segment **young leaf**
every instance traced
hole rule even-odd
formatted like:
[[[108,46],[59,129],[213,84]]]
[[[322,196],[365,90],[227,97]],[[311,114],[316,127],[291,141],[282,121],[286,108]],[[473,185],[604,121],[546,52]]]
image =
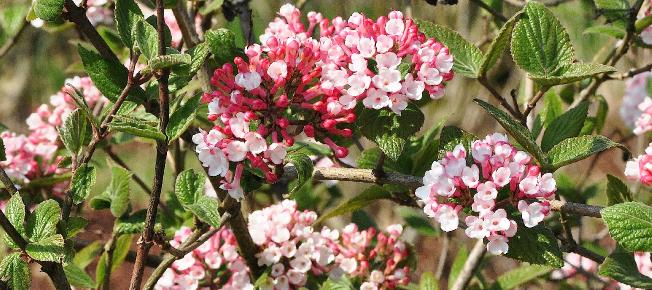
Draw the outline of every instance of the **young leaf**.
[[[65,147],[74,155],[76,155],[82,147],[90,138],[91,133],[90,131],[90,127],[80,109],[76,109],[68,115],[59,131],[60,138],[64,144]]]
[[[511,289],[535,279],[548,273],[553,269],[549,266],[533,265],[520,265],[519,267],[513,270],[507,272],[498,277],[489,289],[492,290]]]
[[[641,203],[635,202],[626,202],[607,207],[601,210],[601,214],[609,230],[610,235],[625,249],[629,251],[639,251],[648,252],[652,251],[652,208]]]
[[[96,259],[99,254],[103,251],[103,246],[99,241],[95,241],[78,251],[73,259],[73,263],[80,268],[84,269],[85,268]]]
[[[368,205],[372,202],[378,200],[384,199],[388,199],[391,197],[391,193],[382,187],[377,185],[373,185],[362,192],[358,195],[341,204],[337,207],[329,212],[321,216],[315,223],[319,223],[333,217],[338,216],[352,212],[360,209]]]
[[[192,59],[190,55],[183,53],[179,53],[175,54],[170,54],[152,57],[148,62],[149,69],[153,70],[157,70],[185,64],[190,64]]]
[[[133,48],[134,42],[132,32],[137,25],[144,17],[142,12],[134,0],[116,0],[115,5],[115,16],[116,24],[118,31],[123,43],[129,48]]]
[[[142,232],[145,226],[146,210],[140,210],[128,216],[123,216],[116,220],[114,228],[114,232],[121,235],[132,234],[136,234]]]
[[[621,39],[625,37],[626,32],[624,28],[617,26],[619,25],[594,25],[596,26],[591,26],[584,30],[583,34],[601,34],[613,37],[617,39]]]
[[[630,201],[633,201],[631,192],[625,183],[616,177],[612,175],[608,174],[607,177],[608,182],[607,183],[607,190],[606,188],[607,193],[608,205],[613,205]]]
[[[542,113],[543,117],[543,124],[547,127],[558,117],[563,114],[563,102],[560,96],[553,90],[548,90],[544,96],[544,108]]]
[[[223,63],[232,61],[236,54],[237,48],[235,42],[235,34],[227,29],[221,28],[219,29],[209,30],[205,32],[205,38],[209,48],[211,52],[215,57],[219,63]]]
[[[43,20],[48,21],[54,21],[58,19],[61,14],[63,10],[64,4],[64,0],[36,0],[34,6],[34,11],[37,17]]]
[[[130,186],[129,184],[131,179],[132,173],[125,169],[121,167],[111,167],[111,180],[109,186],[106,191],[109,196],[111,196],[111,201],[110,210],[112,214],[116,217],[120,217],[124,215],[127,211],[129,207]]]
[[[166,134],[168,137],[169,142],[171,142],[179,137],[192,123],[195,117],[196,110],[199,105],[200,94],[189,99],[183,104],[178,107],[171,115],[168,125],[166,129]]]
[[[59,262],[64,256],[64,240],[62,235],[58,234],[53,235],[49,236],[41,238],[41,239],[27,245],[26,250],[27,254],[32,258],[39,261],[44,261]]]
[[[533,155],[533,156],[541,165],[546,166],[548,161],[541,149],[536,143],[530,132],[527,128],[504,112],[490,104],[478,99],[473,100],[486,110],[493,118],[497,120],[508,133],[529,153]]]
[[[157,57],[158,53],[158,37],[157,33],[156,28],[143,19],[138,20],[136,25],[133,29],[133,35],[135,42],[139,49],[142,53],[148,60],[152,60],[153,58]]]
[[[622,145],[612,141],[606,137],[598,135],[585,135],[583,136],[569,138],[554,146],[548,153],[552,167],[555,170],[564,166],[577,162],[594,154],[615,147],[621,147],[624,151],[626,148]]]
[[[355,289],[351,281],[345,277],[341,277],[338,279],[329,279],[324,282],[319,289],[322,290],[351,290]],[[260,289],[266,289],[264,288],[260,287],[262,288]]]
[[[95,283],[91,277],[81,268],[74,264],[68,264],[64,266],[64,272],[67,278],[71,285],[76,287],[83,288],[91,288],[95,287]]]
[[[556,268],[561,268],[564,264],[561,251],[554,235],[550,230],[541,225],[531,228],[527,228],[519,222],[518,230],[515,236],[509,239],[509,251],[505,256],[518,260],[533,264],[550,266]]]
[[[596,134],[601,132],[603,128],[608,114],[609,108],[608,103],[605,98],[601,95],[597,95],[598,102],[598,106],[595,118],[595,130]]]
[[[563,65],[570,63],[574,60],[574,54],[570,39],[567,33],[557,18],[542,4],[535,2],[528,2],[521,17],[513,31],[511,46],[512,55],[515,62],[518,66],[529,73],[534,76],[548,77],[557,76],[562,69]]]
[[[566,139],[578,136],[584,124],[588,111],[589,102],[586,101],[581,103],[577,106],[569,110],[558,117],[551,121],[544,133],[541,143],[541,148],[544,152],[548,152],[553,146]]]
[[[204,175],[199,174],[195,173],[193,169],[188,169],[179,174],[176,181],[175,186],[175,191],[177,198],[182,205],[188,205],[196,203],[199,197],[203,195],[205,178]]]
[[[85,228],[88,224],[88,220],[84,219],[85,218],[74,216],[76,217],[70,217],[66,223],[66,227],[65,236],[67,238],[71,238],[75,236]]]
[[[85,70],[91,78],[94,84],[110,101],[115,102],[127,83],[127,69],[120,63],[110,60],[105,59],[95,52],[87,49],[78,44],[78,50]],[[128,99],[139,104],[146,100],[146,94],[140,87],[136,86],[130,90]]]
[[[483,77],[493,65],[498,61],[509,44],[511,39],[511,35],[514,28],[519,18],[520,18],[521,12],[518,12],[507,21],[500,30],[497,35],[492,41],[485,55],[483,56],[478,75]]]
[[[438,152],[437,159],[443,158],[447,152],[453,151],[458,144],[462,144],[467,151],[467,152],[471,152],[471,143],[478,138],[472,134],[465,131],[457,127],[453,126],[445,126],[442,130],[440,135],[440,139]]]
[[[31,283],[30,270],[28,265],[25,261],[21,259],[19,252],[14,252],[5,256],[0,263],[0,279],[7,282],[10,289],[29,289]]]
[[[35,210],[28,218],[26,230],[30,241],[36,242],[53,235],[56,233],[56,226],[61,217],[61,210],[58,203],[52,199],[44,201],[37,205]]]
[[[217,228],[221,226],[220,217],[218,210],[219,206],[219,203],[217,199],[205,195],[201,195],[194,204],[186,205],[184,207],[191,211],[195,215],[202,221],[212,226]]]
[[[75,172],[72,178],[71,194],[72,199],[75,204],[79,204],[83,202],[89,195],[92,187],[95,183],[96,179],[96,169],[92,166],[86,164],[82,164]]]
[[[377,143],[380,149],[391,159],[395,161],[399,158],[409,137],[411,137],[418,132],[423,124],[425,117],[419,108],[410,103],[407,108],[402,111],[400,116],[389,110],[384,110],[364,109],[356,122],[363,135]]]
[[[199,70],[210,53],[209,46],[207,42],[202,42],[197,45],[191,49],[190,53],[192,57],[190,67],[189,75],[192,75]]]
[[[25,206],[21,197],[19,193],[13,195],[7,203],[5,209],[5,213],[9,221],[23,237],[26,234],[24,223],[25,219]],[[9,245],[13,247],[13,248],[17,248],[13,241],[7,236],[5,240],[10,241]]]
[[[290,189],[290,194],[295,193],[299,189],[307,182],[311,180],[314,168],[313,163],[309,156],[299,153],[291,153],[286,156],[286,163],[292,163],[297,171],[297,180],[293,184]]]
[[[431,37],[442,43],[449,48],[450,53],[453,55],[454,63],[453,69],[457,72],[471,78],[477,78],[479,74],[481,65],[483,62],[483,56],[481,51],[473,44],[466,40],[457,32],[449,28],[426,21],[418,20],[417,23],[419,30],[423,32],[427,37]],[[491,63],[489,58],[487,64]]]
[[[438,290],[439,288],[438,284],[439,284],[437,280],[432,272],[426,272],[422,274],[420,279],[419,284],[418,290]]]
[[[110,123],[109,127],[110,129],[130,134],[135,136],[161,141],[165,141],[166,137],[157,127],[153,125],[149,122],[140,118],[136,118],[118,115],[114,117],[114,120]]]
[[[605,16],[608,20],[617,22],[622,21],[629,18],[630,5],[627,0],[594,0],[597,9],[600,14]]]
[[[612,278],[617,281],[637,288],[646,289],[652,288],[652,280],[651,278],[640,273],[639,271],[633,254],[626,251],[618,246],[611,255],[610,254],[600,266],[598,273],[598,275]]]

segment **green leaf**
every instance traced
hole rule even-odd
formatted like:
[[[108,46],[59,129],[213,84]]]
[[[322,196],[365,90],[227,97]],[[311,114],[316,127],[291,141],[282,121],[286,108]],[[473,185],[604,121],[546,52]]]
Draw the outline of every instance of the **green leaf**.
[[[75,236],[83,230],[88,224],[88,220],[85,219],[81,217],[75,217],[70,217],[66,223],[66,229],[65,234],[66,238],[71,238]]]
[[[115,0],[115,14],[116,26],[118,30],[120,36],[124,44],[129,48],[133,48],[135,42],[133,39],[132,31],[144,17],[142,12],[134,0]]]
[[[85,268],[94,261],[103,250],[103,246],[99,241],[95,241],[78,251],[75,255],[73,259],[73,263],[80,268],[84,269]]]
[[[491,290],[512,289],[533,280],[550,272],[552,268],[548,266],[534,265],[519,265],[519,267],[503,274],[496,279],[489,289]]]
[[[128,216],[123,216],[118,219],[115,224],[114,228],[114,232],[121,235],[128,234],[136,234],[142,232],[145,226],[146,210],[140,210]]]
[[[115,102],[127,83],[127,77],[128,73],[126,68],[121,63],[111,60],[105,59],[95,52],[87,49],[78,44],[78,50],[84,66],[85,71],[87,72],[94,84],[110,101]],[[140,87],[136,86],[131,89],[127,99],[140,104],[146,100],[146,94]]]
[[[439,288],[439,284],[437,280],[432,272],[426,272],[421,275],[421,277],[419,283],[419,290],[438,290]]]
[[[12,289],[30,289],[31,279],[29,265],[24,261],[20,258],[20,253],[14,252],[5,256],[0,263],[0,279],[8,282],[8,286]]]
[[[58,203],[52,199],[44,201],[37,205],[35,210],[28,218],[26,231],[30,241],[37,242],[56,233],[56,226],[61,217],[61,210]]]
[[[109,128],[112,130],[118,131],[130,134],[135,136],[161,141],[165,141],[166,137],[157,127],[146,120],[140,118],[136,118],[118,115],[114,117],[114,120],[109,124]]]
[[[552,167],[555,170],[564,166],[571,164],[588,157],[596,153],[615,147],[620,147],[626,151],[626,148],[621,144],[614,142],[603,136],[597,135],[586,135],[567,139],[554,146],[548,153]]]
[[[454,66],[453,67],[456,72],[471,78],[477,78],[480,71],[481,64],[483,63],[483,55],[479,48],[463,38],[459,33],[449,28],[426,21],[420,20],[416,20],[420,30],[428,37],[434,38],[445,45],[453,56],[454,62]],[[491,59],[488,59],[486,64],[490,64]],[[493,54],[490,58],[494,58]]]
[[[407,207],[398,207],[398,213],[403,219],[406,225],[413,229],[422,236],[429,237],[434,237],[439,235],[439,231],[434,227],[430,223],[429,219],[425,218],[421,212]]]
[[[62,13],[64,5],[64,0],[36,0],[34,6],[34,11],[37,17],[43,20],[48,21],[54,21],[59,19],[59,17]]]
[[[182,53],[178,54],[169,54],[158,56],[152,58],[148,61],[148,65],[151,70],[157,70],[167,68],[184,64],[190,64],[192,59],[192,58],[189,54]]]
[[[391,197],[391,193],[382,187],[377,185],[373,185],[362,192],[358,195],[339,205],[334,209],[327,213],[321,216],[315,223],[319,223],[328,219],[334,217],[349,213],[360,209],[370,204],[371,202],[382,199],[388,199]]]
[[[547,165],[548,161],[541,149],[536,143],[530,132],[527,128],[504,112],[490,104],[478,99],[473,100],[486,110],[493,118],[497,120],[506,131],[529,153],[538,161],[540,165]]]
[[[607,207],[601,210],[601,214],[609,230],[610,235],[625,249],[629,251],[639,251],[648,252],[652,251],[652,208],[641,203],[635,202],[626,202]]]
[[[199,197],[203,195],[205,179],[204,175],[197,174],[194,170],[188,169],[179,174],[176,181],[175,186],[175,191],[177,198],[182,205],[190,205],[196,203]]]
[[[561,251],[554,235],[549,229],[541,225],[530,228],[525,227],[522,223],[519,222],[517,234],[509,239],[509,251],[505,256],[518,260],[533,264],[550,266],[556,268],[561,268],[564,264]]]
[[[384,110],[364,109],[356,122],[363,135],[376,143],[383,152],[391,159],[395,161],[399,158],[409,137],[411,137],[418,132],[423,124],[425,117],[419,108],[410,103],[407,108],[402,111],[400,116],[389,110]]]
[[[146,58],[150,61],[158,56],[158,37],[156,28],[143,19],[137,21],[136,25],[133,29],[133,35],[135,42],[135,44]]]
[[[345,277],[341,277],[338,279],[332,279],[330,278],[323,283],[319,289],[322,290],[351,290],[355,289],[352,283]]]
[[[130,246],[132,241],[132,235],[123,235],[118,237],[116,242],[111,265],[111,273],[115,273],[115,271],[124,261],[129,251]],[[95,270],[96,278],[96,285],[102,285],[103,281],[106,276],[106,265],[107,255],[105,251],[101,256],[97,264],[96,271]]]
[[[60,262],[64,255],[64,240],[62,235],[58,234],[53,234],[55,235],[48,236],[27,245],[26,250],[27,254],[34,259],[39,261],[43,261]]]
[[[235,34],[229,30],[224,28],[219,28],[206,31],[205,36],[206,42],[211,52],[220,63],[231,62],[236,55],[237,49],[235,42]]]
[[[513,58],[516,64],[521,68],[534,76],[547,77],[559,76],[564,64],[570,64],[574,59],[574,52],[568,34],[559,21],[543,4],[535,2],[528,2],[524,9],[524,13],[514,29],[512,37],[511,48]]]
[[[598,102],[598,106],[595,118],[596,121],[595,130],[596,133],[600,133],[602,130],[606,121],[609,109],[608,103],[605,98],[601,95],[597,95]]]
[[[64,270],[65,274],[68,279],[69,283],[73,286],[83,288],[95,288],[95,283],[91,277],[81,268],[74,264],[68,264],[64,266]]]
[[[220,217],[218,210],[219,206],[219,203],[217,199],[203,195],[197,199],[196,203],[189,205],[183,206],[189,210],[201,220],[206,223],[212,226],[217,228],[221,226]]]
[[[467,152],[471,152],[471,143],[478,138],[474,135],[454,126],[445,126],[442,130],[440,136],[440,142],[438,152],[438,159],[443,158],[447,152],[452,152],[457,145],[462,144],[467,151]]]
[[[206,15],[217,10],[221,8],[223,3],[224,3],[224,0],[211,0],[213,1],[209,1],[208,4],[203,5],[199,10],[200,14],[205,15]]]
[[[563,102],[560,96],[553,90],[548,90],[544,96],[544,109],[542,113],[543,117],[543,124],[547,127],[558,117],[563,114]]]
[[[5,209],[5,213],[9,221],[23,237],[26,235],[25,227],[24,223],[25,219],[25,206],[21,197],[20,194],[16,193],[9,200],[6,205]],[[19,248],[14,242],[9,236],[5,234],[5,240],[10,247],[15,248]]]
[[[640,273],[633,254],[626,251],[619,247],[617,247],[615,251],[606,258],[599,268],[598,275],[612,278],[617,281],[637,288],[646,289],[652,288],[652,280],[651,278]]]
[[[617,39],[621,39],[624,38],[626,32],[623,28],[618,26],[619,25],[594,25],[596,26],[591,26],[584,30],[583,34],[600,34],[609,36],[613,37]]]
[[[67,149],[75,156],[86,142],[90,140],[91,133],[90,131],[90,127],[80,109],[76,109],[75,111],[71,112],[65,120],[63,126],[59,130],[60,139],[61,139]]]
[[[124,215],[127,211],[129,207],[130,187],[130,181],[132,176],[131,172],[121,167],[116,166],[111,168],[111,180],[109,185],[106,191],[109,196],[111,196],[111,201],[110,210],[112,214],[116,217],[120,217]]]
[[[462,247],[459,247],[455,257],[451,266],[451,267],[448,278],[448,289],[452,288],[454,283],[455,282],[457,277],[461,271],[468,257],[468,249],[464,246],[460,246]]]
[[[66,93],[71,97],[75,104],[81,111],[81,114],[87,119],[84,121],[90,121],[94,127],[100,127],[100,124],[96,117],[91,110],[88,105],[80,89],[75,87],[71,83],[66,83],[67,88]],[[86,131],[88,135],[83,137],[85,137],[84,142],[78,142],[83,145],[84,145],[90,141],[90,127]]]
[[[550,86],[575,82],[598,74],[617,71],[614,67],[600,64],[574,63],[570,63],[562,66],[558,72],[558,75],[554,76],[546,76],[530,75],[531,78],[540,85],[545,86]]]
[[[551,121],[543,135],[541,143],[541,148],[544,152],[548,152],[553,146],[566,139],[578,136],[584,124],[588,111],[589,101],[584,101],[577,106],[569,110],[558,117]]]
[[[96,169],[91,166],[86,164],[82,164],[75,172],[72,178],[71,193],[71,197],[74,203],[75,204],[79,204],[86,200],[88,197],[92,188],[96,181]]]
[[[517,13],[508,20],[499,31],[496,37],[492,41],[485,55],[483,56],[478,75],[483,77],[494,64],[498,61],[509,44],[511,39],[511,35],[514,28],[517,22],[520,17],[521,13]]]
[[[177,107],[175,111],[171,114],[170,119],[168,125],[166,129],[166,134],[168,137],[169,142],[170,142],[180,137],[182,133],[186,131],[191,124],[195,117],[195,114],[199,105],[200,99],[200,94],[189,99],[183,104]]]
[[[291,153],[286,156],[286,162],[293,164],[297,172],[297,179],[291,186],[289,191],[291,195],[299,189],[307,182],[309,182],[312,178],[314,167],[313,163],[309,156],[301,153]]]
[[[193,48],[192,48],[190,53],[192,57],[189,74],[191,75],[198,71],[204,63],[210,52],[208,42],[202,42],[197,45]]]
[[[608,20],[613,21],[622,21],[629,18],[629,14],[630,6],[627,0],[593,0],[599,13],[605,16]]]
[[[606,188],[607,193],[608,205],[613,205],[626,202],[633,201],[631,192],[625,183],[616,177],[612,175],[608,174],[607,177],[608,182],[607,183],[607,190]]]

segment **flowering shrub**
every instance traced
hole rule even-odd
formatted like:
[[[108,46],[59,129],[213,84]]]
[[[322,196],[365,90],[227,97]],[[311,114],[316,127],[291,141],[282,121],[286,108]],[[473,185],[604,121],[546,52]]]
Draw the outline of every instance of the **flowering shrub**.
[[[351,11],[351,15],[339,15],[318,0],[279,5],[278,13],[268,13],[269,5],[251,5],[252,1],[74,1],[34,0],[31,8],[16,2],[0,9],[0,60],[5,67],[25,68],[63,78],[53,64],[67,63],[66,72],[83,70],[86,74],[71,78],[47,103],[29,109],[24,132],[0,126],[0,225],[3,231],[0,265],[0,289],[48,288],[30,274],[37,263],[57,290],[86,289],[271,289],[455,289],[505,288],[652,289],[652,210],[645,192],[652,183],[652,143],[642,151],[652,129],[652,63],[647,63],[652,40],[651,1],[470,1],[469,15],[457,15],[459,29],[468,23],[474,28],[461,34],[447,27],[449,16],[424,7],[458,1],[395,1],[365,9],[345,1],[337,11]],[[621,104],[620,115],[628,129],[625,134],[608,116],[612,105]],[[23,91],[38,92],[43,81],[29,77],[28,88],[10,88],[12,97]],[[622,101],[609,89],[621,83],[627,87]],[[59,47],[76,46],[78,55],[57,55]],[[22,39],[30,39],[39,49],[17,50]],[[572,39],[561,23],[573,23],[573,38],[582,31],[582,39]],[[460,227],[472,241],[451,233]],[[48,57],[22,57],[46,51]],[[418,18],[435,16],[437,24]],[[475,137],[478,132],[504,132]],[[4,55],[22,56],[5,62]],[[623,171],[632,186],[619,178]],[[584,46],[576,55],[573,45]]]

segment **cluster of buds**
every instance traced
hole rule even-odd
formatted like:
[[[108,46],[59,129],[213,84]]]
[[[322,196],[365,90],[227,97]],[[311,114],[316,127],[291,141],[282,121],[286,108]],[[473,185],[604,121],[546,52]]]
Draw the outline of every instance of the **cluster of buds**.
[[[319,231],[315,231],[312,226],[318,215],[311,211],[299,211],[295,202],[291,200],[285,200],[280,203],[252,213],[249,217],[248,228],[253,240],[262,250],[257,256],[259,265],[270,268],[270,278],[262,289],[298,289],[306,285],[310,277],[320,282],[329,277],[336,279],[342,276],[359,279],[362,284],[361,289],[393,289],[400,285],[409,284],[408,269],[405,265],[409,255],[408,246],[399,239],[403,228],[399,225],[394,225],[387,228],[387,232],[380,232],[373,228],[361,231],[353,224],[346,226],[341,232],[324,227]]]
[[[26,135],[7,131],[0,133],[5,145],[6,160],[0,162],[0,166],[6,171],[9,176],[20,183],[25,184],[35,179],[65,172],[69,169],[59,166],[64,157],[56,155],[61,145],[58,139],[58,128],[62,126],[64,121],[70,113],[76,109],[75,102],[68,93],[69,87],[65,87],[50,97],[50,104],[42,104],[25,120],[30,132]],[[108,101],[99,91],[88,77],[75,77],[65,81],[81,91],[86,102],[91,108],[102,105]],[[67,182],[53,185],[52,192],[56,195],[62,194]]]
[[[155,289],[164,290],[201,289],[205,286],[211,289],[234,290],[253,290],[254,288],[249,276],[249,270],[244,260],[239,254],[235,237],[229,228],[223,227],[216,232],[212,237],[197,248],[189,253],[181,259],[175,261],[164,273],[157,283]],[[192,230],[186,226],[176,231],[174,239],[170,241],[171,246],[178,247],[191,235]]]
[[[348,148],[337,144],[353,135],[351,125],[356,119],[354,108],[360,99],[366,108],[392,110],[398,114],[407,107],[409,100],[420,100],[425,91],[433,98],[440,98],[444,90],[444,82],[452,78],[452,58],[445,46],[421,33],[412,19],[405,19],[401,13],[395,11],[374,21],[356,13],[347,22],[338,17],[331,22],[318,13],[308,13],[308,26],[302,24],[300,10],[288,4],[281,7],[279,14],[260,37],[262,45],[255,44],[245,48],[246,60],[239,57],[217,69],[211,79],[214,90],[203,95],[202,101],[208,104],[208,118],[217,123],[210,131],[197,134],[193,139],[203,165],[209,168],[209,175],[224,177],[224,187],[235,199],[243,196],[240,180],[244,164],[261,171],[269,183],[276,182],[289,146],[293,146],[296,136],[304,135],[330,147],[336,157],[343,158],[348,155]],[[319,40],[312,37],[318,27],[320,32]]]
[[[508,239],[516,234],[517,222],[511,219],[508,210],[514,206],[521,214],[523,225],[530,228],[540,223],[549,213],[549,203],[545,200],[553,198],[557,184],[550,173],[542,174],[539,167],[531,162],[531,158],[527,153],[520,151],[508,142],[507,136],[495,133],[480,140],[475,140],[471,146],[471,156],[467,156],[467,152],[461,144],[456,146],[452,152],[447,152],[442,160],[433,162],[431,170],[427,171],[423,179],[424,186],[417,188],[416,195],[425,203],[424,213],[438,221],[442,230],[449,232],[459,228],[459,212],[467,209],[470,214],[464,220],[467,227],[465,232],[469,238],[488,239],[487,250],[495,255],[508,253]]]
[[[652,143],[650,143],[646,149],[644,154],[640,155],[634,159],[627,162],[624,174],[630,180],[634,181],[638,181],[642,184],[647,186],[652,185]]]

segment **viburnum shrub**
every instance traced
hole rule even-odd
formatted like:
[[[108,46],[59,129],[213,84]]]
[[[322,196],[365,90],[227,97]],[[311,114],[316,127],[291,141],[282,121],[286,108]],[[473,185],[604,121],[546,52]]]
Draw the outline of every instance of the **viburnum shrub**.
[[[0,125],[0,225],[3,229],[0,262],[0,289],[195,289],[460,289],[509,288],[652,289],[652,209],[646,194],[652,184],[652,143],[645,149],[652,126],[652,65],[649,60],[652,37],[652,3],[646,0],[554,1],[472,1],[457,13],[459,33],[448,26],[418,19],[417,15],[445,24],[456,6],[433,14],[436,4],[454,4],[458,1],[399,1],[398,6],[349,4],[336,14],[328,1],[297,1],[297,6],[243,1],[100,1],[34,0],[30,8],[17,2],[0,7],[0,61],[14,76],[13,64],[28,58],[4,59],[16,53],[42,54],[30,61],[29,69],[44,74],[24,82],[36,88],[54,79],[59,90],[45,103],[11,102],[27,108],[23,125],[10,129]],[[61,47],[75,46],[80,59],[48,48],[61,37]],[[37,263],[53,284],[30,277]],[[65,63],[68,76],[68,80],[52,65]],[[608,112],[617,105],[622,120],[614,120]],[[568,34],[561,22],[572,24],[574,34]],[[577,55],[572,44],[583,46]]]

